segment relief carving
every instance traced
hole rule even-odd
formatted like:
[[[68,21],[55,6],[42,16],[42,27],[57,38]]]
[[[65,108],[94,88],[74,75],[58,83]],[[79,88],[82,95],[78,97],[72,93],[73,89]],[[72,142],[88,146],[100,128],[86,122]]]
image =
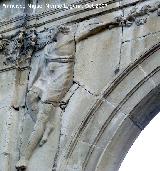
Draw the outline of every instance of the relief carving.
[[[139,11],[138,9],[134,7],[127,16],[123,17],[125,16],[120,16],[116,17],[114,23],[115,23],[119,26],[130,27],[134,23],[138,26],[145,24],[147,21],[147,16],[148,16],[152,13],[156,11],[157,11],[157,14],[159,17],[160,13],[159,15],[160,11],[159,13],[160,5],[160,3],[159,2],[152,5],[147,5],[143,6]]]
[[[8,39],[4,39],[2,35],[0,35],[0,50],[1,52],[4,51],[4,50],[9,43],[9,40]]]
[[[17,32],[13,35],[8,36],[0,35],[0,49],[1,53],[2,53],[6,56],[6,60],[4,62],[5,65],[13,65],[17,67],[17,68],[21,66],[20,65],[30,59],[34,50],[34,49],[36,42],[36,32],[33,30],[30,31],[30,33],[27,33],[25,29],[21,29],[23,30]]]
[[[56,108],[61,106],[65,106],[65,102],[63,100],[66,94],[71,88],[73,84],[73,79],[75,56],[76,47],[76,43],[80,42],[88,37],[97,33],[105,29],[110,29],[114,27],[121,26],[125,26],[130,27],[135,21],[136,25],[141,25],[147,22],[147,20],[144,16],[149,14],[157,10],[159,16],[159,6],[145,6],[139,12],[137,9],[133,9],[127,17],[121,16],[115,18],[115,20],[110,23],[104,23],[97,20],[90,20],[80,23],[76,31],[76,26],[60,26],[49,29],[44,29],[44,31],[37,33],[34,29],[28,32],[24,29],[18,32],[11,36],[0,36],[0,51],[6,55],[6,61],[3,61],[5,65],[11,64],[15,66],[18,70],[28,61],[32,58],[33,53],[36,51],[43,50],[43,57],[38,70],[33,79],[32,84],[28,87],[28,91],[27,95],[26,100],[27,109],[37,114],[36,122],[26,147],[16,165],[17,170],[26,169],[29,161],[37,145],[42,146],[46,143],[50,134],[53,130],[53,126],[50,121],[51,116],[53,115]],[[15,93],[15,98],[13,98],[13,107],[17,108],[18,104],[16,102],[16,91]]]
[[[26,101],[28,110],[37,113],[37,117],[34,129],[31,134],[29,140],[25,149],[22,154],[20,159],[16,165],[16,169],[26,169],[28,162],[34,151],[37,145],[42,146],[46,143],[48,138],[50,134],[53,130],[53,126],[50,121],[51,116],[54,115],[54,112],[57,107],[65,106],[63,100],[65,97],[67,92],[72,88],[73,82],[73,78],[75,57],[76,43],[106,28],[106,24],[94,19],[80,25],[78,31],[75,26],[60,26],[56,28],[45,30],[48,34],[44,34],[38,33],[36,46],[35,47],[36,50],[42,49],[44,47],[42,59],[41,63],[39,65],[39,69],[32,80],[32,84],[28,88],[27,98]],[[45,41],[45,37],[48,36]]]
[[[12,99],[12,107],[17,110],[19,109],[19,105],[18,102],[21,97],[20,98],[19,88],[19,84],[21,72],[25,67],[29,66],[29,63],[33,52],[34,52],[37,39],[36,38],[37,36],[35,31],[33,30],[32,30],[29,32],[27,32],[25,28],[11,35],[0,35],[0,52],[5,58],[3,62],[4,69],[2,70],[9,70],[16,69],[15,83],[14,87],[14,93]]]
[[[54,128],[50,120],[55,111],[58,106],[63,110],[67,107],[67,103],[63,100],[66,96],[67,92],[69,92],[73,85],[74,69],[76,47],[76,43],[77,43],[97,33],[106,29],[111,29],[115,27],[130,27],[134,23],[138,26],[142,25],[147,22],[147,17],[153,12],[157,11],[157,15],[160,16],[160,4],[157,5],[153,6],[148,5],[143,7],[139,11],[137,8],[133,8],[127,16],[120,16],[115,18],[115,20],[108,23],[101,22],[95,19],[85,21],[79,24],[78,28],[77,30],[77,25],[67,26],[68,25],[59,26],[47,29],[47,28],[40,32],[33,30],[28,31],[24,29],[15,33],[14,35],[8,36],[0,35],[0,53],[2,53],[6,56],[6,60],[4,61],[4,65],[9,65],[14,66],[17,71],[16,74],[16,78],[18,79],[22,67],[29,64],[34,52],[41,50],[43,51],[42,61],[38,65],[39,68],[33,78],[30,85],[28,87],[28,91],[26,97],[26,107],[29,113],[35,112],[37,116],[33,131],[30,136],[26,147],[22,153],[19,160],[16,165],[17,170],[22,170],[27,168],[29,161],[37,146],[43,146],[47,141],[50,135]],[[20,80],[15,80],[15,90],[12,105],[13,109],[19,109],[19,104],[17,103],[18,85]],[[119,67],[115,72],[118,72]]]

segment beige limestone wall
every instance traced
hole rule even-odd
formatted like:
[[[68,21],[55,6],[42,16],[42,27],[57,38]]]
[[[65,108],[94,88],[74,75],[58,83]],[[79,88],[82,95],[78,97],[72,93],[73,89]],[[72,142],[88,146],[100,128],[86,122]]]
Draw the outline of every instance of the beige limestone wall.
[[[159,46],[160,33],[159,14],[160,6],[158,1],[140,1],[136,0],[130,1],[126,0],[120,1],[104,1],[100,0],[91,2],[87,1],[85,3],[106,3],[109,5],[105,8],[85,9],[74,9],[71,11],[63,10],[58,12],[48,11],[46,9],[27,10],[28,18],[24,18],[24,10],[20,9],[16,10],[15,9],[9,10],[2,7],[3,3],[21,3],[18,1],[5,1],[0,3],[0,15],[1,21],[0,30],[0,34],[4,36],[12,35],[17,31],[23,28],[24,21],[27,21],[25,26],[28,34],[30,30],[35,29],[37,32],[38,40],[37,47],[43,46],[49,39],[50,33],[49,28],[56,28],[60,25],[67,25],[74,28],[74,40],[75,46],[74,53],[75,55],[73,84],[72,88],[68,91],[64,100],[66,103],[64,108],[61,106],[57,107],[55,112],[52,112],[51,122],[54,128],[48,139],[47,143],[40,147],[37,145],[30,159],[26,170],[29,171],[83,171],[117,171],[126,153],[135,139],[141,131],[152,118],[154,113],[152,108],[157,109],[159,104],[151,103],[151,107],[140,114],[140,108],[149,101],[151,97],[154,102],[158,100],[160,79],[159,78],[160,59]],[[29,88],[38,76],[34,77],[38,73],[39,60],[44,58],[44,47],[33,52],[31,61],[23,65],[20,71],[12,64],[6,65],[4,62],[7,56],[1,48],[0,55],[0,157],[0,171],[16,171],[15,165],[22,155],[24,151],[31,133],[32,133],[37,117],[34,113],[30,113],[26,105],[26,96]],[[82,39],[78,41],[78,37],[82,32],[84,28],[88,31]],[[77,1],[56,1],[56,3],[77,3]],[[17,108],[12,108],[14,99],[16,99]],[[13,49],[13,46],[5,45],[7,50]],[[53,1],[38,1],[38,3],[50,3]],[[12,42],[16,41],[18,36],[16,35]],[[97,28],[96,24],[104,25]],[[25,39],[30,41],[30,36]],[[17,73],[21,74],[17,78]],[[16,53],[10,53],[14,56]],[[36,4],[35,0],[32,4]]]

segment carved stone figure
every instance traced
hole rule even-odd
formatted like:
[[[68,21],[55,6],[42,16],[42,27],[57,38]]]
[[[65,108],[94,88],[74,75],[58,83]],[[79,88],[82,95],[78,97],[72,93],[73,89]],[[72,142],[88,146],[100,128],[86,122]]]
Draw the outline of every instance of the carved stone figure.
[[[16,166],[18,168],[26,168],[27,163],[38,143],[41,146],[46,142],[49,135],[53,128],[50,122],[50,117],[53,112],[55,107],[59,106],[62,99],[71,86],[73,79],[73,75],[74,55],[75,51],[74,32],[72,32],[70,28],[64,27],[66,28],[61,28],[56,32],[54,32],[57,40],[47,45],[44,50],[44,56],[40,70],[37,74],[31,87],[27,95],[27,104],[29,109],[35,110],[34,102],[38,105],[38,109],[37,120],[32,133],[28,142],[28,144],[24,152],[24,154],[19,161]]]
[[[31,30],[28,34],[25,28],[21,30],[16,32],[15,34],[6,36],[2,35],[0,35],[0,51],[6,56],[6,60],[4,62],[5,65],[11,64],[15,66],[17,68],[19,68],[21,64],[25,63],[26,61],[30,59],[35,48],[36,43],[37,39],[36,31],[35,30]]]
[[[144,112],[146,116],[137,115],[137,111],[145,104],[152,95],[159,96],[159,84],[158,75],[160,72],[160,65],[159,56],[160,50],[159,31],[160,1],[155,3],[150,0],[146,1],[135,0],[119,2],[112,0],[108,2],[104,8],[101,4],[97,5],[101,8],[97,8],[96,0],[88,1],[79,0],[77,1],[70,0],[67,8],[60,7],[51,9],[43,8],[28,8],[28,2],[35,5],[41,3],[43,7],[43,2],[26,0],[21,3],[25,6],[19,9],[7,7],[1,8],[0,35],[0,88],[0,136],[1,152],[0,163],[0,170],[5,171],[21,171],[27,169],[27,171],[50,171],[95,170],[99,171],[108,170],[118,170],[120,163],[127,151],[130,144],[135,137],[130,135],[137,136],[146,124],[141,123],[140,119],[149,121],[149,113]],[[4,5],[5,1],[1,1],[0,5]],[[61,23],[65,23],[64,25],[56,26]],[[91,4],[92,8],[86,7]],[[59,0],[55,2],[62,4]],[[122,87],[126,85],[126,90]],[[124,149],[125,142],[127,145]],[[15,3],[20,1],[16,0]]]
[[[145,25],[143,24],[147,22],[147,18],[139,18],[141,19],[137,18],[135,21],[135,22],[137,26],[143,25]]]
[[[25,169],[31,156],[38,144],[41,146],[46,143],[49,135],[53,129],[53,126],[50,122],[50,118],[54,113],[55,108],[59,107],[64,104],[63,99],[68,91],[69,91],[73,83],[73,77],[75,57],[76,43],[82,40],[107,28],[111,29],[112,27],[127,26],[131,26],[134,22],[138,25],[144,24],[147,20],[143,20],[141,16],[147,15],[151,11],[150,7],[146,5],[146,7],[139,11],[135,9],[127,16],[116,17],[115,20],[108,23],[103,23],[96,19],[92,20],[87,20],[83,22],[79,25],[77,30],[72,26],[61,26],[56,28],[50,29],[37,33],[34,30],[27,34],[26,30],[23,30],[10,37],[0,37],[0,51],[4,51],[4,52],[7,57],[6,63],[13,63],[18,68],[25,61],[31,59],[33,52],[40,50],[44,48],[43,53],[42,63],[40,64],[39,69],[34,77],[32,82],[28,89],[27,97],[26,99],[27,109],[37,114],[37,117],[35,125],[26,147],[16,166],[17,169]],[[12,106],[16,109],[18,106],[16,99],[16,91],[15,93],[15,98],[13,98],[13,104]],[[152,11],[156,11],[159,12],[159,7],[156,6]],[[13,41],[12,37],[17,37]],[[16,90],[18,93],[18,89]]]
[[[38,143],[41,147],[45,143],[46,143],[49,135],[54,128],[50,122],[50,118],[53,113],[54,115],[54,109],[62,104],[63,104],[63,99],[65,95],[71,87],[73,83],[73,76],[75,56],[75,50],[76,42],[80,41],[89,36],[105,28],[106,24],[98,22],[94,20],[90,23],[82,24],[77,31],[76,36],[74,27],[70,26],[61,26],[57,29],[52,32],[54,35],[52,34],[53,42],[46,45],[44,49],[43,60],[41,64],[40,68],[35,76],[27,94],[27,101],[28,109],[33,111],[37,111],[37,119],[35,124],[34,129],[29,139],[27,146],[22,155],[16,166],[17,169],[25,169],[32,154]]]

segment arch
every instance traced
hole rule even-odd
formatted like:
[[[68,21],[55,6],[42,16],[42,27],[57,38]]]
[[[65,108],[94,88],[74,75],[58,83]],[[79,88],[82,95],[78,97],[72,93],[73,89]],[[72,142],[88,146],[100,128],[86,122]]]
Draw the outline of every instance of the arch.
[[[117,171],[121,163],[127,152],[136,138],[142,130],[149,122],[158,112],[160,108],[159,102],[160,84],[160,62],[159,58],[160,50],[160,42],[150,49],[133,63],[128,66],[112,83],[107,89],[103,91],[102,96],[97,100],[93,106],[89,111],[76,132],[73,136],[71,141],[68,147],[68,152],[65,157],[66,159],[61,169],[65,167],[70,168],[71,164],[73,167],[73,158],[76,158],[77,154],[77,149],[82,149],[82,145],[85,149],[85,151],[78,151],[79,155],[81,156],[78,160],[81,166],[79,169],[88,171],[92,170],[101,171],[105,170],[110,171]],[[86,137],[89,135],[89,138]]]
[[[101,155],[95,170],[98,171],[106,170],[113,171],[118,171],[119,168],[122,162],[130,148],[134,142],[135,140],[144,128],[144,127],[148,125],[151,120],[155,117],[160,110],[160,86],[158,86],[154,89],[140,101],[138,105],[134,107],[134,108],[131,112],[126,118],[119,126],[112,140],[108,145]],[[144,108],[142,107],[145,106]]]
[[[159,56],[160,52],[158,49],[159,45],[153,47],[136,61],[135,61],[133,69],[127,76],[127,77],[120,82],[117,86],[106,99],[112,103],[117,105],[113,111],[110,116],[110,120],[106,121],[103,127],[103,132],[99,136],[97,142],[101,140],[100,136],[102,137],[104,133],[105,135],[105,130],[113,120],[115,120],[118,115],[118,112],[123,112],[126,116],[124,120],[118,125],[118,129],[116,130],[114,135],[101,154],[96,166],[96,171],[108,170],[109,171],[117,171],[121,163],[127,152],[136,138],[143,129],[153,118],[157,114],[160,109],[159,94],[160,89],[159,82],[160,81],[158,76],[160,73],[160,60],[158,61]],[[126,94],[126,96],[121,97],[117,100],[111,100],[114,99],[114,91],[118,95],[119,90],[118,85],[126,83],[133,83],[130,76],[135,71],[135,73],[137,84],[130,90]],[[145,74],[144,78],[138,78],[140,74],[140,69]],[[140,68],[139,71],[136,71],[136,68]],[[124,82],[126,78],[127,82]],[[120,103],[118,102],[120,99]]]

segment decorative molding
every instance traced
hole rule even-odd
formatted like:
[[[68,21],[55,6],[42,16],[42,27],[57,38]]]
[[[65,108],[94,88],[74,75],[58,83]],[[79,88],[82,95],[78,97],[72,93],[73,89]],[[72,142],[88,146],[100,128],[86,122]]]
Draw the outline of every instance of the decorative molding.
[[[160,2],[159,2],[152,5],[147,5],[143,6],[139,11],[137,8],[133,8],[127,16],[119,16],[114,18],[113,21],[108,23],[108,29],[111,29],[115,27],[130,27],[134,22],[138,26],[145,24],[147,21],[147,17],[152,13],[156,11],[157,11],[157,16],[160,16]],[[28,22],[35,19],[37,21],[41,18],[58,13],[59,13],[67,9],[59,9],[55,10],[50,10],[39,14],[28,16],[30,15],[17,16],[19,17],[13,18],[8,21],[1,22],[1,26],[0,27],[2,27],[15,22],[22,21],[22,22],[20,25],[14,26],[10,28],[0,31],[0,35],[1,34],[14,30],[15,30],[24,26],[24,22]],[[74,13],[69,13],[65,15],[60,16],[57,18],[55,18],[38,23],[34,23],[33,25],[28,25],[27,24],[26,29],[30,29],[34,27],[39,27],[48,23],[52,22],[78,14],[91,10],[93,10],[96,8],[93,8],[89,9],[85,9],[73,12]],[[122,7],[128,7],[125,5],[123,6],[119,6],[115,8],[111,9],[108,9],[104,11],[93,14],[93,16],[89,16],[89,18],[98,16],[99,15],[103,15],[107,13],[122,9],[124,8]],[[97,2],[94,0],[89,0],[89,1],[73,3],[72,5],[83,4],[89,2]],[[112,1],[106,2],[106,4],[110,5],[119,1],[115,0],[114,0]],[[132,6],[136,5],[139,1],[136,1],[136,2],[129,4],[128,5],[128,6]],[[84,19],[76,20],[77,23],[86,19],[84,16]],[[71,23],[74,23],[75,21],[71,21]],[[145,1],[146,0],[142,0],[141,2]]]
[[[3,62],[4,65],[13,65],[17,68],[19,68],[24,65],[24,63],[28,60],[30,60],[37,40],[36,32],[33,30],[28,34],[25,30],[24,28],[23,30],[19,31],[14,34],[10,36],[8,36],[0,35],[0,52],[7,58]]]
[[[25,15],[18,16],[10,19],[10,20],[5,21],[1,21],[0,23],[0,27],[4,26],[5,25],[9,24],[22,20],[27,19],[25,20],[30,21],[36,19],[45,17],[50,15],[57,14],[61,12],[63,12],[71,9],[62,8],[60,9],[49,10],[38,14],[28,15],[27,14]],[[99,1],[97,0],[87,0],[83,1],[79,1],[74,3],[69,4],[72,6],[81,5],[85,5],[83,4]],[[119,2],[119,0],[114,0],[106,2],[107,5],[109,5],[113,3]],[[87,10],[91,10],[95,8],[89,8],[91,9],[86,9],[85,11]],[[83,9],[82,12],[84,12],[84,11]]]
[[[84,171],[92,154],[96,146],[96,145],[102,136],[105,130],[108,126],[111,121],[116,115],[117,113],[127,101],[139,88],[153,76],[158,72],[160,71],[160,66],[155,69],[148,75],[137,84],[125,97],[113,111],[110,115],[109,117],[102,126],[100,130],[93,143],[90,147],[87,154],[85,159],[83,163],[83,169]]]
[[[104,99],[106,99],[119,84],[119,83],[123,81],[123,79],[127,77],[128,74],[132,72],[135,68],[145,60],[149,58],[152,54],[159,50],[160,50],[160,42],[154,46],[150,49],[137,60],[129,65],[116,79],[112,82],[110,86],[105,89],[101,94],[102,94],[100,98],[95,102],[91,109],[90,108],[86,115],[86,116],[82,122],[81,123],[79,127],[74,135],[71,140],[68,148],[68,152],[66,156],[67,162],[68,164],[69,159],[71,156],[78,142],[79,138],[80,137],[87,126],[88,124],[95,114],[95,113],[101,105],[103,103]],[[121,101],[123,102],[120,102],[120,106],[119,104],[115,109],[114,112],[111,113],[113,113],[107,121],[114,117],[116,112],[115,111],[118,111],[121,107],[126,101],[127,98],[128,100],[129,95]],[[153,72],[148,76],[144,78],[144,80],[148,80],[155,72]],[[158,69],[154,70],[157,71],[157,70]],[[141,81],[140,83],[138,84],[141,84]],[[134,92],[130,93],[133,94],[133,93]],[[90,147],[93,148],[93,147],[94,146]],[[85,162],[84,165],[86,165]],[[158,70],[160,69],[159,67]],[[142,82],[143,83],[143,80]]]
[[[55,22],[55,21],[64,19],[69,17],[78,15],[78,16],[82,13],[93,10],[95,10],[98,8],[87,8],[85,9],[77,9],[67,13],[64,16],[64,11],[67,11],[67,9],[59,9],[51,10],[34,15],[26,15],[18,16],[7,21],[0,22],[0,28],[4,28],[2,27],[5,26],[5,29],[1,31],[0,30],[0,34],[5,33],[10,31],[15,30],[24,26],[24,21],[29,22],[33,20],[34,20],[38,21],[39,19],[53,15],[53,18],[45,21],[34,23],[31,25],[27,25],[27,27],[25,28],[29,29],[35,27],[39,27],[44,25],[48,23]],[[73,21],[70,22],[72,23],[76,22],[80,22],[83,20],[95,17],[99,15],[105,15],[105,14],[120,10],[124,8],[124,7],[128,7],[136,5],[140,1],[135,1],[137,2],[131,2],[128,4],[127,4],[120,6],[120,5],[116,7],[112,8],[108,8],[105,10],[103,10],[94,14],[94,13],[88,16],[84,16],[79,20],[77,19]],[[96,2],[98,3],[100,1],[96,0],[89,0],[85,1],[81,1],[71,4],[74,5],[83,4],[87,3]],[[105,3],[102,4],[107,4],[108,6],[114,4],[114,3],[122,1],[123,0],[111,0],[113,1],[108,1]],[[21,24],[14,24],[14,26],[7,29],[6,30],[7,25],[8,25],[15,22],[20,22],[21,20]],[[62,13],[63,14],[56,17],[54,17],[54,14],[57,14]],[[147,0],[141,0],[140,2],[146,1]],[[64,25],[66,23],[65,21]]]
[[[147,16],[148,16],[152,13],[156,11],[157,11],[157,16],[160,16],[160,2],[158,3],[153,4],[155,5],[147,5],[143,6],[139,11],[137,8],[133,8],[128,15],[129,16],[123,17],[125,16],[120,16],[115,18],[117,22],[119,25],[120,26],[130,27],[135,22],[137,26],[139,26],[145,24],[147,21]]]
[[[15,66],[10,66],[12,67],[3,68],[5,69],[0,69],[0,73],[5,72],[12,70],[14,70],[18,68]],[[29,66],[25,66],[17,69],[20,71],[23,71],[31,68]]]
[[[133,23],[136,23],[137,26],[139,26],[147,22],[147,18],[146,17],[150,15],[152,13],[157,11],[157,16],[159,16],[160,10],[160,3],[155,3],[155,4],[151,6],[152,5],[147,5],[143,6],[139,11],[137,8],[133,8],[126,17],[122,16],[117,17],[116,16],[114,20],[110,22],[105,24],[105,26],[101,29],[111,29],[115,27],[128,27],[132,26]],[[51,39],[47,41],[47,43],[51,42],[53,38],[52,38],[51,34],[52,30],[54,30],[57,28],[55,27],[46,29],[42,30],[44,31],[39,32],[40,37],[45,37],[43,36],[46,32],[48,35],[47,39]],[[43,38],[39,38],[39,36],[38,35],[38,38],[39,40]],[[44,43],[46,43],[46,40],[45,38]],[[61,27],[62,26],[58,26],[56,27]],[[44,45],[41,46],[44,47]]]

